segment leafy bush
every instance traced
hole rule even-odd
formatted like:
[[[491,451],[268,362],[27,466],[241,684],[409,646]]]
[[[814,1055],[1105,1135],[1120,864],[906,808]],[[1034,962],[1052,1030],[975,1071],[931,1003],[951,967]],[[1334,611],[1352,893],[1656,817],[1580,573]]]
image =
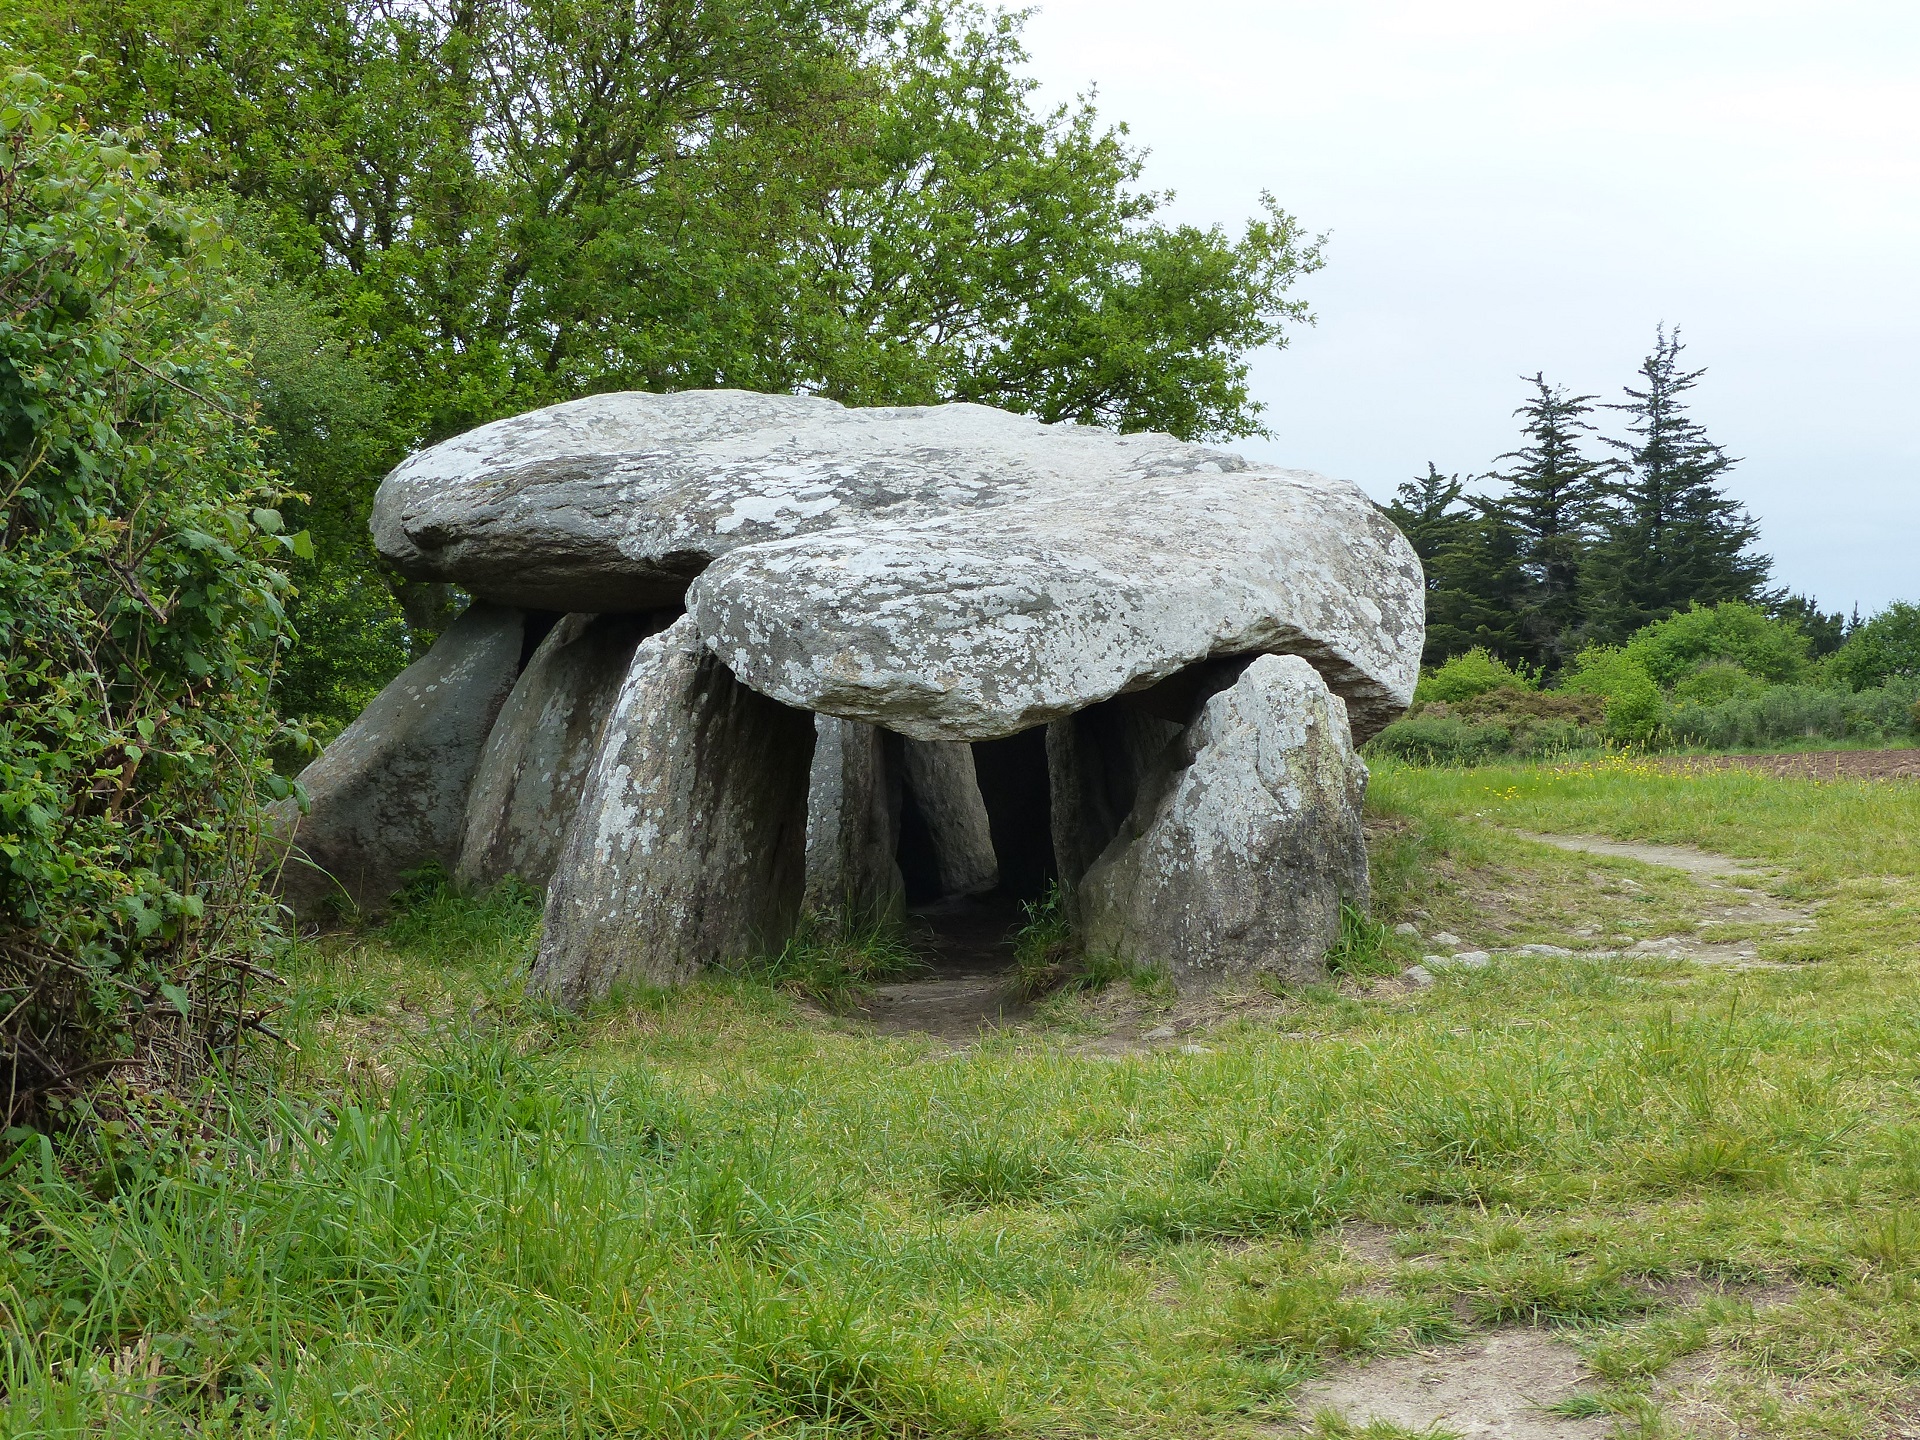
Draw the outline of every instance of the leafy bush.
[[[1430,765],[1470,765],[1486,763],[1512,752],[1513,733],[1501,725],[1475,725],[1445,714],[1422,713],[1390,724],[1369,742],[1368,750],[1376,755]]]
[[[1831,661],[1834,676],[1858,691],[1881,685],[1892,679],[1912,679],[1920,676],[1920,605],[1897,601],[1852,632]]]
[[[1807,636],[1795,625],[1774,619],[1758,608],[1738,601],[1688,610],[1643,627],[1628,640],[1625,651],[1662,689],[1673,686],[1706,661],[1732,661],[1750,674],[1773,684],[1799,680],[1806,670]]]
[[[1572,665],[1559,683],[1562,693],[1593,695],[1605,700],[1624,690],[1639,691],[1651,678],[1643,665],[1617,646],[1587,646],[1576,655]]]
[[[1460,702],[1499,688],[1531,689],[1533,682],[1528,675],[1501,662],[1483,648],[1477,647],[1447,661],[1419,681],[1415,693],[1416,702]]]
[[[1765,685],[1735,661],[1719,659],[1705,662],[1673,686],[1672,699],[1676,705],[1715,705],[1731,700],[1747,698],[1758,694]]]
[[[1577,692],[1536,691],[1504,686],[1456,704],[1427,706],[1420,713],[1445,713],[1477,723],[1499,723],[1516,730],[1543,720],[1579,725],[1598,725],[1604,713],[1604,704],[1597,697]]]
[[[113,139],[62,126],[73,97],[30,71],[0,77],[0,700],[0,1067],[7,1073],[0,1125],[40,1116],[65,1093],[122,1065],[144,1065],[153,1079],[181,1078],[247,1027],[246,980],[269,915],[253,881],[259,786],[284,793],[265,760],[272,729],[266,689],[284,631],[285,578],[270,563],[279,547],[305,552],[271,508],[253,428],[238,412],[243,360],[223,337],[232,297],[221,267],[225,241],[203,218],[148,185],[152,161]]]
[[[1650,744],[1665,718],[1666,704],[1657,686],[1643,673],[1637,678],[1629,673],[1607,698],[1605,714],[1605,732],[1608,738],[1621,744],[1644,746]]]
[[[1873,690],[1850,692],[1802,685],[1770,687],[1758,693],[1712,705],[1676,705],[1668,720],[1668,728],[1678,742],[1714,748],[1754,747],[1810,739],[1848,739],[1883,740],[1901,737],[1917,727],[1912,710],[1920,682],[1896,682]]]

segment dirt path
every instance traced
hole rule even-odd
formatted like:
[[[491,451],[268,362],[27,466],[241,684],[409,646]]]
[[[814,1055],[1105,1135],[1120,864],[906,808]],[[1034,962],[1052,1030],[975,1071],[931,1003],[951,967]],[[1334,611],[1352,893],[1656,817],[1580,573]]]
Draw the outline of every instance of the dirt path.
[[[1618,841],[1593,837],[1556,835],[1523,831],[1511,831],[1518,837],[1572,851],[1639,860],[1645,863],[1683,870],[1696,876],[1726,876],[1762,878],[1766,872],[1755,867],[1755,862],[1743,861],[1687,846]]]
[[[1019,1022],[1032,1010],[1013,989],[1011,937],[1024,917],[1017,902],[1008,898],[957,899],[909,915],[910,940],[929,966],[926,973],[912,979],[876,986],[860,1013],[882,1034],[927,1034],[956,1046],[972,1043],[986,1031]]]
[[[1518,837],[1570,851],[1629,859],[1686,872],[1713,896],[1700,925],[1706,934],[1664,936],[1637,942],[1629,952],[1598,952],[1642,954],[1738,969],[1782,968],[1777,962],[1760,959],[1757,940],[1715,941],[1710,932],[1712,927],[1764,928],[1773,937],[1804,933],[1813,927],[1813,914],[1808,908],[1787,903],[1746,882],[1763,881],[1773,873],[1756,862],[1736,859],[1689,846],[1616,841],[1602,838],[1513,831]]]

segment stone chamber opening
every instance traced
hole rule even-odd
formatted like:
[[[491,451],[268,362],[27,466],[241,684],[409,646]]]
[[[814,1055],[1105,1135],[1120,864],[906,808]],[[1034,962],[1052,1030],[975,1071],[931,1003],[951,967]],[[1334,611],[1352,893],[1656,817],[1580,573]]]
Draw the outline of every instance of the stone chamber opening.
[[[1007,983],[1014,965],[1014,936],[1026,921],[1025,905],[1042,901],[1058,876],[1051,830],[1051,802],[1045,725],[1003,739],[975,743],[961,751],[979,795],[969,815],[949,797],[916,795],[911,783],[903,789],[898,857],[906,892],[910,938],[931,972],[908,984],[881,988],[872,1017],[884,1027],[965,1036],[998,1019],[1016,1018],[1026,1007]],[[983,807],[986,834],[973,842],[990,839],[993,865],[988,880],[969,891],[953,891],[954,849],[964,848],[970,837],[955,833],[980,820]]]

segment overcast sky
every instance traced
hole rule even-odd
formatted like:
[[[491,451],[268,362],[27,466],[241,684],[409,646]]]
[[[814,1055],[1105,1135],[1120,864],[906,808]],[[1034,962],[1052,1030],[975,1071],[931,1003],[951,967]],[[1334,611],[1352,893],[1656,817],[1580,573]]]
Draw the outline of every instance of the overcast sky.
[[[1329,232],[1327,268],[1301,286],[1319,321],[1253,367],[1275,440],[1242,444],[1247,453],[1352,479],[1382,499],[1432,460],[1447,472],[1484,472],[1516,440],[1511,416],[1531,372],[1615,400],[1663,322],[1682,326],[1690,364],[1707,368],[1694,411],[1740,464],[1728,488],[1757,515],[1779,580],[1838,609],[1920,598],[1920,4],[1913,0],[1533,0],[1043,0],[1025,33],[1046,98],[1060,101],[1097,84],[1099,110],[1151,151],[1146,182],[1176,191],[1175,219],[1238,225],[1267,188],[1311,230]]]

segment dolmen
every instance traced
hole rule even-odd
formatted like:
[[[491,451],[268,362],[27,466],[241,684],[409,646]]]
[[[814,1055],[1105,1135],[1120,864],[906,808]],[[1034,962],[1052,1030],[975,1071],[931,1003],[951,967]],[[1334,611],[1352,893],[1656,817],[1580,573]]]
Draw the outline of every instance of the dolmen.
[[[516,876],[547,893],[533,987],[575,1006],[629,985],[677,984],[712,963],[777,949],[806,917],[882,916],[951,896],[1060,894],[1079,945],[1202,988],[1259,971],[1299,980],[1321,973],[1345,903],[1365,906],[1369,888],[1360,812],[1367,772],[1355,748],[1408,705],[1423,641],[1423,577],[1410,545],[1355,485],[1160,436],[1042,422],[979,405],[858,409],[817,398],[710,391],[602,394],[486,425],[408,457],[379,486],[371,525],[380,554],[410,579],[448,583],[472,597],[467,610],[310,765],[282,894],[304,920],[341,905],[377,914],[409,873],[436,862],[469,888]]]

